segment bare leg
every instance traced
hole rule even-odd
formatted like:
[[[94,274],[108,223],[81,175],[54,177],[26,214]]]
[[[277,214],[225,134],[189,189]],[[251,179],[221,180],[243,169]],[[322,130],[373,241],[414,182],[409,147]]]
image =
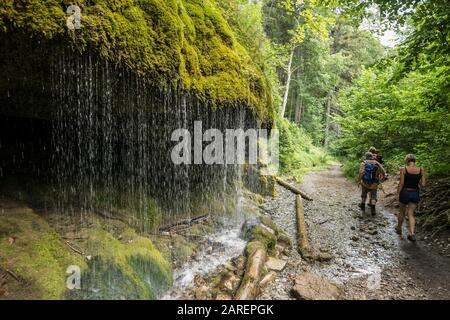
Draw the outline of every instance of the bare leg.
[[[415,216],[415,209],[417,208],[417,204],[411,203],[408,206],[409,227],[409,233],[410,235],[414,235],[415,233],[415,223],[416,225]]]
[[[397,229],[400,230],[401,230],[402,225],[403,225],[405,214],[406,209],[406,205],[400,203],[400,209],[397,218],[398,218],[398,222]]]
[[[371,192],[370,193],[370,202],[369,200],[370,205],[376,205],[377,201],[376,194],[375,195],[373,191]]]

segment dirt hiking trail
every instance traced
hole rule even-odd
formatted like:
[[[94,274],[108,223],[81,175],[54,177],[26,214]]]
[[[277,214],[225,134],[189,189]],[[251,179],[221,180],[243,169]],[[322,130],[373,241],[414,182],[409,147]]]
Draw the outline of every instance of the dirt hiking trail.
[[[363,214],[357,205],[360,201],[360,190],[355,184],[344,177],[339,166],[333,166],[329,170],[307,174],[300,188],[313,197],[314,201],[305,201],[305,217],[308,227],[309,240],[314,249],[329,257],[329,261],[308,263],[301,259],[297,251],[293,250],[284,270],[261,291],[260,299],[293,299],[292,291],[294,279],[300,274],[307,272],[317,274],[338,285],[342,293],[340,298],[345,299],[450,299],[450,258],[433,252],[424,242],[411,243],[406,238],[406,225],[404,225],[403,236],[398,236],[394,230],[396,222],[395,210],[384,207],[381,190],[379,196],[380,200],[377,206],[377,214],[374,218],[367,212]],[[292,238],[296,240],[295,196],[282,187],[277,186],[278,197],[266,201],[263,207],[265,214],[270,215],[277,224],[288,232]]]

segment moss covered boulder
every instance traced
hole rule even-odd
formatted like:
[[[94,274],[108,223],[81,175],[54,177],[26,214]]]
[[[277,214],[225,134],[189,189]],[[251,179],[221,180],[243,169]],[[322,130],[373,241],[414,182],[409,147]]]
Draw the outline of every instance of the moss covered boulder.
[[[0,282],[0,298],[13,299],[154,299],[165,293],[172,284],[172,272],[170,263],[155,247],[150,239],[139,235],[127,225],[121,222],[109,223],[99,218],[83,223],[77,237],[83,240],[66,242],[62,235],[69,236],[62,225],[73,228],[74,224],[68,217],[54,213],[45,215],[45,218],[27,207],[14,204],[9,207],[0,202],[0,277],[7,280]],[[81,289],[70,290],[65,287],[69,276],[66,272],[70,266],[79,266],[81,273]],[[54,225],[57,219],[61,225]]]
[[[171,265],[155,247],[150,239],[138,235],[130,228],[123,229],[118,237],[104,228],[105,227],[97,223],[97,226],[91,229],[85,248],[90,257],[87,268],[82,272],[82,290],[75,290],[68,293],[67,298],[72,299],[154,299],[162,295],[172,284],[172,274]]]
[[[87,267],[83,257],[71,251],[56,232],[51,228],[45,220],[28,208],[0,209],[0,270],[7,275],[7,279],[2,298],[25,299],[57,299],[62,298],[66,291],[67,268],[71,265],[76,265],[83,269]]]

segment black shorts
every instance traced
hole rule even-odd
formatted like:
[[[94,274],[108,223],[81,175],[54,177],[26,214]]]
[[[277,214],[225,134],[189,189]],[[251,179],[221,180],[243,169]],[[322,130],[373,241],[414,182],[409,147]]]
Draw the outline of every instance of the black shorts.
[[[420,200],[420,194],[418,190],[407,190],[405,189],[401,191],[399,199],[400,203],[406,205],[410,203],[419,204]]]

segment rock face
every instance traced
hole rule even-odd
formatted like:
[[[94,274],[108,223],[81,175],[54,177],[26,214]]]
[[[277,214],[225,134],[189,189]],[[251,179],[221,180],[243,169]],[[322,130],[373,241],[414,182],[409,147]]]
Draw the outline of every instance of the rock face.
[[[292,295],[299,300],[338,300],[341,298],[342,294],[341,290],[335,285],[329,281],[316,274],[310,272],[306,272],[301,274],[295,278],[295,284],[291,291]]]

